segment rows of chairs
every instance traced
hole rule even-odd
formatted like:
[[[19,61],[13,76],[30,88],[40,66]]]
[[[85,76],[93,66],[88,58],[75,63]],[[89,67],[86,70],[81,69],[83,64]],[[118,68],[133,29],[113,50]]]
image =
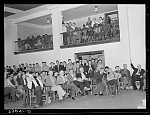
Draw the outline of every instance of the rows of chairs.
[[[34,93],[34,89],[30,89],[32,90],[29,90],[29,106],[32,107],[36,102],[36,97]],[[48,87],[44,87],[42,94],[43,92],[42,97],[42,99],[43,103],[47,104],[48,102],[48,95],[47,90],[48,92]],[[50,89],[50,100],[54,103],[55,103],[58,97],[58,95],[56,91],[51,91]],[[91,84],[90,86],[91,88],[90,94],[93,95],[94,94],[94,90],[97,88],[97,84],[96,84],[94,79],[92,79],[90,80]],[[119,94],[121,89],[123,89],[122,85],[123,87],[123,82],[119,82],[119,83],[116,88],[115,91],[116,95]],[[109,90],[108,85],[107,86],[106,81],[102,83],[106,84],[105,85],[105,92],[107,96],[110,96],[111,94]],[[68,89],[66,89],[66,93],[68,93],[69,95],[70,91],[69,89]],[[77,98],[78,94],[78,93],[76,93],[75,95]]]

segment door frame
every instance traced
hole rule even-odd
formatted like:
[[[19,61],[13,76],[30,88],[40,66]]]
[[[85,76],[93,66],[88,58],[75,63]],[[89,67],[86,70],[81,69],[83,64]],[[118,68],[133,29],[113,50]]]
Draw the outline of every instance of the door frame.
[[[104,61],[103,59],[104,62],[103,62],[105,66],[105,60],[104,50],[100,50],[98,51],[94,51],[84,52],[74,53],[75,61],[77,57],[78,59],[79,56],[88,55],[102,54],[104,57]]]

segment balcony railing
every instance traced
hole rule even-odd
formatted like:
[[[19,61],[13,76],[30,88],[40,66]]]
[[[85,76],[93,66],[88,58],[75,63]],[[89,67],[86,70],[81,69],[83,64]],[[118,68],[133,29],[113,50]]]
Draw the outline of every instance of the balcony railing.
[[[24,53],[34,52],[48,50],[52,50],[53,48],[53,36],[51,35],[47,35],[47,37],[41,37],[33,39],[31,39],[19,40],[14,42],[15,44],[15,52],[14,52],[15,54]]]
[[[119,42],[120,40],[120,35],[119,24],[117,20],[116,19],[115,23],[105,24],[99,24],[94,27],[78,29],[73,30],[73,31],[61,33],[62,35],[62,39],[63,45],[59,46],[62,48],[73,47],[83,46],[87,45],[100,44],[114,42]]]

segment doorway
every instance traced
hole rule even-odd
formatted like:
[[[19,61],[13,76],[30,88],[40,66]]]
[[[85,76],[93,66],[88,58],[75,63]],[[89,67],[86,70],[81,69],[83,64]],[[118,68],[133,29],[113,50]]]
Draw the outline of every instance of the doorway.
[[[92,58],[96,60],[100,60],[101,59],[103,64],[104,64],[105,67],[105,61],[104,50],[99,50],[101,51],[97,51],[85,52],[75,53],[75,59],[79,58],[77,59],[81,60],[85,59],[89,60],[93,59]]]

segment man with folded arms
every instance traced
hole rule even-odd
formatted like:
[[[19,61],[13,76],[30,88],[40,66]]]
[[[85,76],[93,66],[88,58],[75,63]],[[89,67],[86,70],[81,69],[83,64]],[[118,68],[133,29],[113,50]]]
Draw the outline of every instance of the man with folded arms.
[[[102,81],[102,80],[105,76],[104,72],[104,68],[101,68],[100,71],[97,71],[94,76],[95,81],[97,85],[97,87],[95,91],[95,95],[99,95],[97,94],[102,95],[103,95],[104,90],[105,86],[103,82]]]

